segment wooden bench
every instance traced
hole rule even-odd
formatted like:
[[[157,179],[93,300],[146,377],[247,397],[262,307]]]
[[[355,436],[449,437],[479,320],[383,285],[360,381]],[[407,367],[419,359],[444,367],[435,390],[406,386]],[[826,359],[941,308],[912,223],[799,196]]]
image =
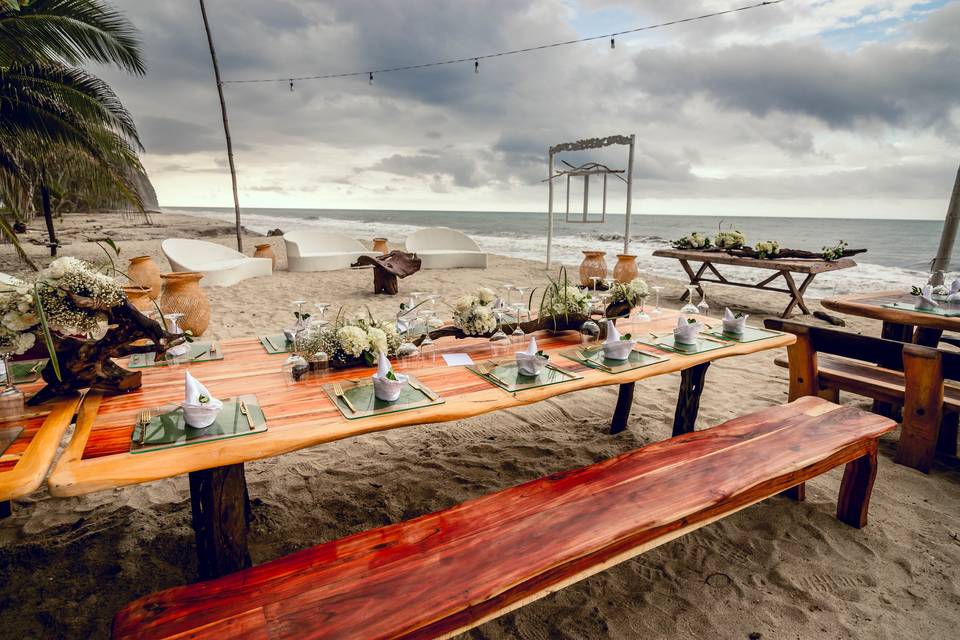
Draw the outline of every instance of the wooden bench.
[[[775,363],[790,370],[790,400],[813,394],[838,403],[841,390],[864,396],[886,404],[903,407],[902,430],[894,461],[928,473],[937,451],[955,456],[957,449],[957,417],[960,412],[960,388],[947,384],[947,380],[960,380],[960,353],[943,351],[929,347],[782,320],[769,319],[764,322],[767,328],[793,333],[799,339],[787,349],[787,357],[777,356]]]
[[[864,527],[876,469],[878,438],[896,425],[887,418],[816,398],[803,398],[791,404],[765,409],[707,430],[686,434],[583,468],[560,473],[476,499],[433,514],[359,533],[211,581],[161,591],[132,602],[115,616],[114,638],[265,638],[269,637],[350,639],[447,637],[471,628],[639,554],[798,485],[844,463],[836,517],[853,527]]]

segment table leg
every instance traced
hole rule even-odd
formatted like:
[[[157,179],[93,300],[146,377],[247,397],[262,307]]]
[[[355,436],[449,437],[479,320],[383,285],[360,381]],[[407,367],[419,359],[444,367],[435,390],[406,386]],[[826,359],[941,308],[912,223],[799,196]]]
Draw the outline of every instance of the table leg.
[[[711,363],[705,362],[681,371],[681,384],[674,419],[672,436],[677,436],[694,431],[707,370]]]
[[[782,318],[788,318],[794,307],[799,306],[803,314],[808,315],[811,313],[804,300],[803,296],[807,288],[814,278],[815,274],[808,274],[798,289],[790,271],[780,271],[783,277],[791,294],[792,298],[784,311],[781,315]]]
[[[924,327],[917,327],[916,331],[913,336],[913,342],[920,345],[937,348],[944,330]]]
[[[690,279],[690,284],[696,286],[699,294],[703,297],[703,290],[699,283],[700,278],[710,263],[706,262],[702,263],[698,270],[695,273],[687,260],[679,260],[682,267]],[[686,300],[689,294],[689,293],[686,289],[680,298],[681,302]]]
[[[12,506],[10,500],[0,501],[0,519],[6,518],[11,516],[12,512]]]
[[[884,321],[882,324],[881,337],[885,339],[901,342],[912,342],[914,334],[914,327],[911,325],[901,324]],[[872,411],[877,414],[894,419],[896,419],[899,411],[899,406],[894,404],[875,400],[872,407]],[[889,369],[902,369],[902,362],[889,362],[881,360],[877,362],[878,365]]]
[[[626,429],[627,424],[634,397],[635,382],[620,384],[615,411],[611,423],[610,434],[616,434],[620,433]]]
[[[195,533],[199,579],[206,580],[222,576],[251,566],[251,560],[247,546],[248,523],[250,518],[250,509],[243,463],[192,472],[189,475],[192,509],[192,520]]]

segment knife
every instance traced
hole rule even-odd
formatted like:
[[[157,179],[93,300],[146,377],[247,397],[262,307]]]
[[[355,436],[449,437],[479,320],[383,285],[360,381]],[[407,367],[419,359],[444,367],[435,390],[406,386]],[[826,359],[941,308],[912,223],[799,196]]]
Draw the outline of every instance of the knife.
[[[423,386],[419,381],[415,381],[411,376],[408,380],[408,384],[414,389],[419,391],[429,398],[430,400],[435,401],[438,399],[437,395],[429,389]]]

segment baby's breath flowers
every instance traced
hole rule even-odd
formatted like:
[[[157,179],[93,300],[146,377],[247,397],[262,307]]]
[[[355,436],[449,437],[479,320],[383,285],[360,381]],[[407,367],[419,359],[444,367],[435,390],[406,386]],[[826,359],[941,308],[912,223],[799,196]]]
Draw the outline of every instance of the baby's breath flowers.
[[[126,298],[121,286],[111,277],[98,271],[90,264],[73,257],[63,257],[54,261],[38,275],[37,290],[49,328],[65,335],[79,335],[102,331],[106,318],[103,312],[125,302]],[[89,305],[80,306],[74,296],[89,299]]]
[[[391,323],[369,317],[361,317],[344,321],[333,327],[321,327],[310,329],[298,336],[297,342],[298,352],[308,358],[322,351],[332,360],[342,362],[361,357],[370,360],[381,351],[388,356],[395,356],[402,340],[395,327]]]

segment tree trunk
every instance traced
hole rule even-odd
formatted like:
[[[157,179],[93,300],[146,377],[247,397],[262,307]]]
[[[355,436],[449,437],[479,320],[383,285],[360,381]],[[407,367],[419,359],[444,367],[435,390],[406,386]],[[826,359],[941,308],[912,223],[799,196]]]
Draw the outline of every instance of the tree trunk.
[[[212,61],[220,104],[226,143],[229,167],[231,175],[233,199],[234,201],[237,244],[238,251],[243,251],[241,225],[241,219],[236,172],[227,112],[223,90],[223,83],[221,79],[218,62],[205,7],[204,0],[199,0],[199,3]]]
[[[49,238],[50,253],[53,258],[57,255],[58,240],[57,239],[52,214],[49,189],[44,178],[40,183],[41,200],[41,204],[44,218],[46,225]]]

